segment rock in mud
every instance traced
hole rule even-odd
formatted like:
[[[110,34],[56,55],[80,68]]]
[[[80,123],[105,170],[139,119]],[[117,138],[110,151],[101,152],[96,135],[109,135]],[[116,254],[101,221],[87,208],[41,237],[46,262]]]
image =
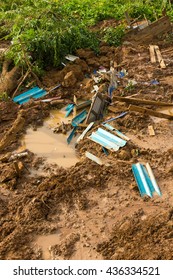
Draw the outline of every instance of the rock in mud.
[[[71,71],[69,72],[65,75],[64,80],[62,84],[64,87],[72,87],[76,84],[77,80],[73,72]]]

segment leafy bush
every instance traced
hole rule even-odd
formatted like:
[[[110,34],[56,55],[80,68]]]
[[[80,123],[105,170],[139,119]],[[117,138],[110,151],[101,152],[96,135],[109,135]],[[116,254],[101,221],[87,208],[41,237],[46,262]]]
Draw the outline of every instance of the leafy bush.
[[[80,20],[66,15],[61,6],[57,5],[53,2],[44,0],[38,2],[33,0],[34,1],[27,1],[29,5],[25,6],[24,4],[13,10],[10,10],[3,13],[1,12],[2,19],[5,23],[6,28],[8,28],[9,34],[4,38],[12,40],[11,47],[7,55],[14,60],[15,64],[25,65],[26,61],[35,62],[38,68],[43,68],[48,65],[57,66],[60,64],[63,58],[67,53],[71,53],[78,48],[90,47],[96,50],[98,46],[98,42],[95,37]]]
[[[0,94],[0,101],[8,101],[9,99],[9,97],[7,93],[5,92],[4,92]]]
[[[107,43],[114,46],[119,46],[121,44],[123,36],[124,36],[125,32],[125,27],[124,25],[120,25],[115,28],[110,27],[105,30],[105,34],[104,35],[103,40]]]
[[[126,0],[62,0],[1,0],[0,15],[0,35],[2,40],[6,39],[12,42],[8,53],[8,57],[13,59],[16,64],[25,65],[29,61],[37,72],[49,65],[58,66],[61,62],[66,54],[72,53],[78,48],[82,48],[89,47],[98,52],[99,37],[96,33],[91,32],[89,27],[97,23],[98,21],[110,18],[117,19],[124,19],[124,12],[128,11],[131,17],[135,18],[139,16],[144,17],[144,14],[149,20],[154,20],[156,15],[161,15],[161,11],[163,7],[161,0],[150,1],[134,0],[135,1]],[[116,46],[120,44],[124,33],[124,26],[121,25],[115,29],[111,27],[107,28],[102,35],[104,40],[108,43]],[[173,14],[171,6],[167,5],[168,12],[173,18]]]

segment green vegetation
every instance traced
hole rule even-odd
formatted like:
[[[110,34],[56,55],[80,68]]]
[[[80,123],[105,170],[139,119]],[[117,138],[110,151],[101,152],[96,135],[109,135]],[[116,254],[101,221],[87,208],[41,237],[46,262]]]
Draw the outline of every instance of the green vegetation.
[[[5,92],[4,92],[0,94],[0,101],[8,101],[9,99],[9,97],[7,93]]]
[[[119,25],[115,28],[111,27],[108,27],[104,33],[103,40],[110,45],[117,46],[119,46],[120,45],[125,32],[125,25],[121,25],[123,24]]]
[[[27,65],[29,62],[36,73],[50,65],[55,66],[59,66],[65,55],[69,53],[73,53],[76,49],[81,48],[89,47],[98,52],[99,41],[103,40],[112,45],[119,45],[124,34],[125,26],[124,12],[128,11],[131,18],[141,17],[142,18],[146,17],[152,21],[161,16],[163,7],[166,7],[169,15],[173,18],[171,6],[168,1],[157,0],[151,1],[133,0],[135,1],[121,0],[62,0],[2,0],[0,11],[0,40],[10,40],[12,43],[7,54],[8,58],[12,58],[16,65]],[[99,32],[92,32],[90,27],[98,23],[99,21],[112,18],[118,20],[122,20],[122,24],[116,28],[109,27]]]

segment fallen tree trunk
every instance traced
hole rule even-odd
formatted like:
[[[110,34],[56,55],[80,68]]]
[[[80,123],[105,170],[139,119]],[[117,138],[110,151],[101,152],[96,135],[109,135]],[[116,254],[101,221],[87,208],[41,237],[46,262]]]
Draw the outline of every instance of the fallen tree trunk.
[[[16,139],[16,135],[24,126],[25,122],[24,113],[26,111],[22,110],[18,113],[18,114],[17,118],[13,124],[13,125],[9,130],[4,136],[0,142],[0,152],[2,152],[7,146],[11,144],[11,142],[15,140]]]

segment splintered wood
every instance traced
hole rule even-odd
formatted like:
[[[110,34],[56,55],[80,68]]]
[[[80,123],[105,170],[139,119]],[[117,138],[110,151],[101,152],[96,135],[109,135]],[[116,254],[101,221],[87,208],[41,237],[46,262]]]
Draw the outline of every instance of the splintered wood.
[[[149,126],[148,127],[148,131],[150,136],[155,136],[155,132],[153,126],[151,125]]]
[[[150,57],[151,63],[155,63],[156,61],[155,50],[154,46],[155,47],[154,45],[150,45],[149,48],[150,53]]]
[[[159,63],[161,68],[163,69],[167,67],[166,66],[163,59],[160,51],[158,46],[156,45],[150,45],[149,48],[150,53],[150,57],[151,63],[154,63],[158,60]]]

